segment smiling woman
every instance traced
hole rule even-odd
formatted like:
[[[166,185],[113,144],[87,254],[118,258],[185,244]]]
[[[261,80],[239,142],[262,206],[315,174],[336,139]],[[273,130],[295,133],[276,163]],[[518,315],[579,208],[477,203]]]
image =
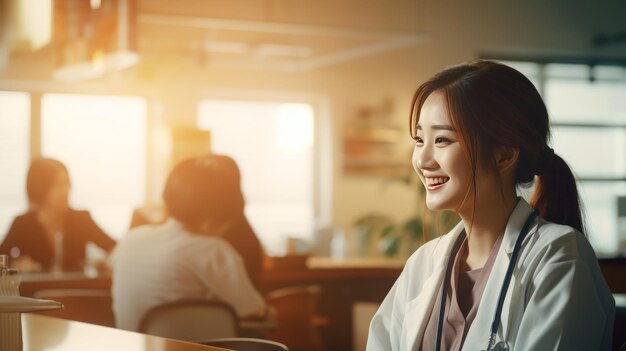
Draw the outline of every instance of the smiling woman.
[[[478,350],[530,349],[534,350],[587,349],[609,350],[611,343],[615,303],[600,270],[597,259],[585,235],[575,180],[569,167],[548,145],[550,130],[547,110],[537,90],[525,76],[508,66],[488,61],[480,61],[446,68],[418,87],[414,97],[410,118],[411,135],[415,141],[413,166],[426,188],[426,204],[430,210],[454,210],[462,221],[450,232],[423,245],[408,260],[403,271],[371,321],[367,350]],[[536,183],[531,203],[517,196],[517,187],[530,185]]]

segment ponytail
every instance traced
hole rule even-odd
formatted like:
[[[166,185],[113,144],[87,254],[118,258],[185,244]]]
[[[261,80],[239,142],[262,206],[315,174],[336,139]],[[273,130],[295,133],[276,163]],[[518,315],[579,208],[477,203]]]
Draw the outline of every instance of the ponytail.
[[[581,201],[577,190],[575,177],[567,163],[550,148],[546,148],[537,165],[535,185],[535,189],[530,202],[531,206],[539,210],[543,218],[551,222],[568,225],[576,229],[584,234],[585,232],[581,207]]]

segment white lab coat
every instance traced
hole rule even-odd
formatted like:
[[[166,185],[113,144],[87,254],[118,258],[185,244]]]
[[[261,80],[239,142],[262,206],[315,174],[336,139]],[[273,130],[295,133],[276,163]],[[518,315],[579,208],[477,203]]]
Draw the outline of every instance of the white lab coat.
[[[507,341],[510,350],[610,350],[612,338],[615,303],[603,277],[593,250],[585,237],[571,227],[550,223],[540,218],[532,227],[524,241],[504,303],[496,341]],[[396,350],[419,350],[427,323],[437,296],[454,242],[463,229],[462,222],[449,233],[425,244],[409,258],[400,276],[384,300],[371,322],[366,351]],[[520,199],[507,224],[502,243],[480,302],[479,308],[461,350],[485,350],[503,279],[518,235],[532,208],[525,200]]]

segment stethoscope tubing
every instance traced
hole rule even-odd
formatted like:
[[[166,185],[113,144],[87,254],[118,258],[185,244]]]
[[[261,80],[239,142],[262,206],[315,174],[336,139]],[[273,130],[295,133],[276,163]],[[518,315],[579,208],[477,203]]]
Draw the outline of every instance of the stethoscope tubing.
[[[525,222],[517,238],[511,258],[508,265],[507,269],[499,295],[496,309],[492,323],[488,341],[487,351],[492,351],[495,343],[496,335],[500,322],[500,318],[506,295],[521,248],[522,244],[530,229],[533,222],[538,215],[538,211],[534,210],[529,216]],[[442,286],[441,296],[436,334],[434,351],[440,351],[444,316],[445,312],[447,292],[447,288],[450,283],[450,277],[452,273],[453,263],[457,253],[463,241],[460,236],[455,243],[447,263],[446,272]]]
[[[451,255],[447,265],[443,283],[441,290],[439,312],[436,332],[435,341],[435,351],[439,351],[440,349],[443,325],[443,317],[445,313],[446,303],[447,287],[450,282],[450,278],[453,266],[454,265],[449,263],[453,261],[455,256],[463,242],[463,236],[459,236],[456,241],[453,247]]]

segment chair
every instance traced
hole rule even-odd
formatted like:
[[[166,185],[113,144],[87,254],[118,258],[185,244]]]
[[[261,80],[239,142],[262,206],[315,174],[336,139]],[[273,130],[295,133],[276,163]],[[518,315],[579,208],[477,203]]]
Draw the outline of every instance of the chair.
[[[200,344],[218,347],[239,351],[288,351],[289,349],[283,344],[276,342],[262,339],[250,338],[223,338],[219,339],[216,339],[203,342]]]
[[[278,326],[275,330],[264,331],[264,335],[269,339],[283,343],[289,347],[292,351],[320,351],[325,349],[317,326],[316,309],[321,290],[319,286],[312,285],[310,286],[298,286],[279,289],[269,292],[266,297],[268,304],[276,309]]]
[[[194,342],[198,342],[218,338],[235,337],[239,335],[238,320],[236,313],[230,305],[217,301],[194,299],[185,299],[157,306],[147,312],[140,323],[139,332],[147,334]]]
[[[626,351],[626,306],[620,305],[616,305],[614,325],[613,336],[613,350],[620,351]]]
[[[45,289],[34,292],[33,297],[41,299],[46,299],[58,301],[64,305],[64,309],[38,312],[37,313],[59,318],[78,321],[110,327],[115,327],[114,315],[112,309],[112,300],[110,291],[107,289]]]

